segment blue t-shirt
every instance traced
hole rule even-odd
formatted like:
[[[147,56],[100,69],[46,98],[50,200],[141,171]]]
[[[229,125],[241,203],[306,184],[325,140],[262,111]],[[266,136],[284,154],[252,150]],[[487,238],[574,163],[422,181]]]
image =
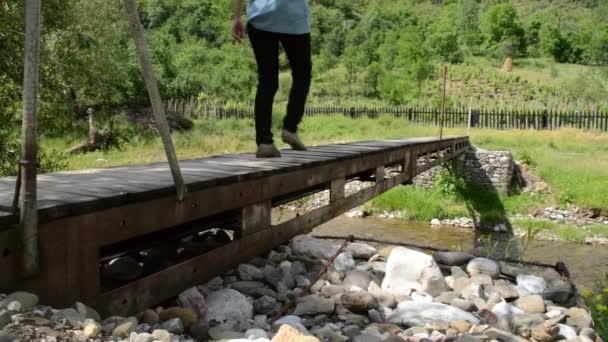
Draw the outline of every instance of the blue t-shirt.
[[[248,22],[252,24],[255,28],[266,31],[288,34],[305,34],[311,32],[311,14],[306,0],[250,0],[247,10],[247,14]]]

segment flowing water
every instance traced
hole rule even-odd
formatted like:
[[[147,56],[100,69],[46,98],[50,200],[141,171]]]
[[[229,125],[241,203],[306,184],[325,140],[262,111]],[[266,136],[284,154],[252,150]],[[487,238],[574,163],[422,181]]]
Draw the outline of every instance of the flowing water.
[[[374,218],[352,218],[341,216],[318,227],[312,233],[316,235],[354,236],[382,240],[403,242],[446,249],[469,251],[479,245],[479,239],[473,231],[456,228],[431,228],[428,224],[395,220],[389,220]],[[608,272],[608,247],[550,241],[532,241],[524,256],[526,261],[534,261],[554,264],[559,261],[564,262],[570,270],[571,276],[577,286],[583,289],[595,289],[598,281]]]

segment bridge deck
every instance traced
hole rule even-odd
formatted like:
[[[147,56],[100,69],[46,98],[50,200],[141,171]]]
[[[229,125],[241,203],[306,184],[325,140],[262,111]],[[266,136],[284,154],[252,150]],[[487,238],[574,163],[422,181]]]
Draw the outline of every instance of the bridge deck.
[[[224,155],[181,161],[180,166],[189,190],[185,200],[177,203],[171,174],[167,162],[72,172],[45,174],[38,177],[38,201],[40,218],[39,239],[42,271],[38,277],[26,280],[18,278],[18,217],[9,211],[13,199],[15,178],[0,178],[0,274],[11,275],[0,279],[0,292],[24,286],[38,292],[51,303],[67,304],[78,298],[84,298],[105,313],[125,314],[153,304],[209,277],[221,273],[225,267],[236,264],[244,258],[261,253],[338,215],[412,178],[425,170],[457,156],[469,146],[468,137],[447,137],[440,141],[435,138],[373,141],[317,146],[304,152],[283,150],[281,159],[257,159],[251,154]],[[139,239],[164,232],[177,232],[176,227],[207,219],[228,212],[238,212],[240,228],[234,241],[223,247],[105,293],[100,286],[99,262],[103,249],[117,244],[136,245]],[[331,204],[281,224],[272,226],[269,212],[280,198],[296,199],[322,189],[331,189]],[[345,180],[367,173],[375,179],[376,185],[351,196],[344,197]],[[384,179],[385,167],[396,166],[399,173],[394,178]]]

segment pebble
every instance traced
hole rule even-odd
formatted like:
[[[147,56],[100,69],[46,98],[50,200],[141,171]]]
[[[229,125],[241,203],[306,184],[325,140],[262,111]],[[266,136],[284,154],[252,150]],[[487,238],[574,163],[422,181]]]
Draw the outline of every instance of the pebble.
[[[360,291],[358,292],[351,292],[343,294],[340,298],[340,303],[347,309],[356,313],[366,313],[370,310],[374,309],[378,307],[378,302],[374,296],[370,293],[366,291]]]
[[[522,297],[515,301],[515,305],[520,309],[528,313],[545,313],[546,309],[543,297],[539,295],[532,295],[528,296]]]
[[[478,258],[472,259],[467,265],[467,272],[472,276],[483,274],[489,275],[493,278],[497,278],[500,273],[500,268],[499,264],[492,260],[485,258]]]
[[[133,331],[134,333],[136,326],[137,328],[137,323],[133,321],[130,320],[116,326],[112,333],[112,336],[117,337],[125,337],[129,336]]]
[[[171,333],[168,332],[168,331],[161,329],[157,329],[153,331],[152,334],[156,339],[162,342],[172,342]]]
[[[520,275],[516,277],[517,285],[525,290],[530,294],[541,294],[545,291],[546,287],[546,283],[543,278],[532,275]]]
[[[102,329],[100,324],[93,320],[89,319],[83,323],[84,328],[83,331],[83,335],[87,338],[95,339],[93,338],[95,338],[101,333]]]
[[[4,327],[12,322],[11,314],[8,311],[4,310],[0,310],[0,329],[1,331]]]
[[[160,319],[158,313],[152,309],[148,309],[144,311],[138,316],[139,321],[150,325],[153,326],[159,323]]]
[[[160,325],[160,329],[166,330],[167,331],[173,334],[181,334],[185,331],[183,322],[180,318],[173,318],[164,322]]]
[[[198,320],[197,314],[190,308],[176,307],[172,307],[164,310],[159,313],[159,318],[161,322],[165,322],[174,319],[179,319],[181,324],[183,324],[183,328],[188,329],[192,324]],[[165,329],[171,332],[174,332],[169,329]]]

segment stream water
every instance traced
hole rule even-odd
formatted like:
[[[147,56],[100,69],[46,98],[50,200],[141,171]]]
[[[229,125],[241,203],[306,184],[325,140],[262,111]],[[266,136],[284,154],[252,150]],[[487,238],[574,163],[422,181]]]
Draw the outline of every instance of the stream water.
[[[479,245],[479,239],[473,231],[455,228],[431,228],[428,224],[373,218],[350,218],[343,215],[316,228],[313,233],[317,235],[355,236],[381,240],[405,242],[421,245],[454,250],[470,251]],[[550,241],[532,241],[524,256],[526,261],[534,261],[554,264],[559,261],[564,262],[570,270],[571,276],[580,289],[595,289],[598,281],[608,272],[608,247]]]

